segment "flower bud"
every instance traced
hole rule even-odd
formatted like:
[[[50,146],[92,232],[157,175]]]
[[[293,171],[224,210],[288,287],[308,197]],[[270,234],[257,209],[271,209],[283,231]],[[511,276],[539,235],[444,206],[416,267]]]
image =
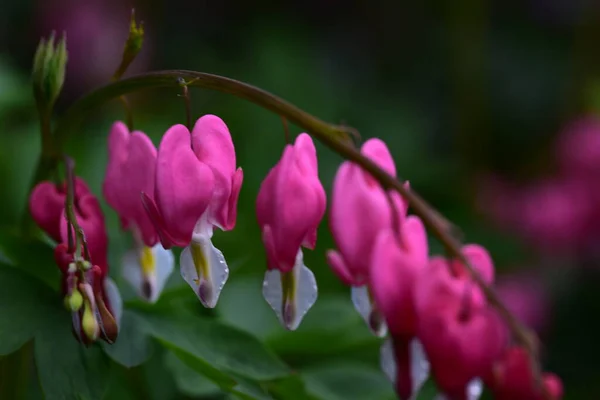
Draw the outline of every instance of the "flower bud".
[[[34,94],[39,108],[46,109],[50,109],[53,105],[60,93],[64,82],[65,72],[67,61],[66,38],[64,33],[55,46],[55,36],[53,31],[48,40],[41,39],[35,54],[32,74],[34,89]]]
[[[95,316],[90,304],[86,302],[84,308],[83,315],[81,323],[82,325],[83,331],[88,339],[93,342],[98,338],[99,331],[99,327]]]
[[[83,304],[83,298],[81,294],[78,290],[75,289],[72,294],[65,296],[64,301],[65,307],[72,312],[74,312],[79,311]]]

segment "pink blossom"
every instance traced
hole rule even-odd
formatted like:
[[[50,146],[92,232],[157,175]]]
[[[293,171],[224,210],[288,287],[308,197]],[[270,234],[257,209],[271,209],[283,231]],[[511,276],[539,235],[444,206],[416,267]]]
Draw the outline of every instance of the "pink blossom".
[[[65,183],[59,185],[49,181],[44,181],[37,184],[32,191],[29,200],[29,209],[33,219],[37,224],[43,230],[53,239],[58,242],[61,240],[60,227],[61,214],[64,210],[67,192]],[[80,177],[75,177],[75,191],[74,195],[75,205],[76,209],[79,201],[84,195],[89,193],[89,189],[86,183]]]
[[[524,349],[520,347],[513,346],[506,349],[500,359],[496,361],[494,366],[485,377],[485,381],[496,400],[560,400],[563,396],[563,390],[562,383],[559,377],[550,373],[544,373],[542,377],[542,381],[549,396],[548,398],[544,397],[543,393],[536,383],[528,355]]]
[[[317,228],[324,215],[326,207],[326,194],[318,176],[317,157],[316,150],[310,135],[303,133],[297,137],[294,145],[287,145],[279,162],[271,170],[263,182],[257,198],[256,209],[258,222],[261,228],[263,242],[266,248],[268,268],[263,286],[263,295],[275,311],[283,325],[290,329],[295,329],[304,315],[316,300],[317,294],[316,282],[313,274],[304,264],[301,246],[314,250],[317,238]],[[290,279],[290,284],[284,285],[282,279]]]
[[[143,132],[138,131],[130,132],[123,122],[116,122],[111,129],[108,141],[108,163],[103,188],[103,192],[107,202],[119,215],[123,228],[130,231],[134,240],[134,247],[123,256],[121,271],[124,277],[134,288],[139,296],[151,302],[157,301],[174,267],[174,260],[171,251],[163,248],[158,242],[158,237],[154,225],[144,208],[142,201],[142,193],[146,193],[151,201],[154,194],[157,152],[152,142]]]
[[[450,399],[466,400],[466,388],[472,381],[488,371],[499,356],[505,345],[507,337],[504,325],[497,314],[487,303],[481,290],[471,279],[465,267],[458,261],[434,257],[426,268],[422,269],[415,288],[415,305],[418,318],[417,334],[422,343],[430,363],[432,372],[438,386]],[[478,270],[485,282],[489,284],[493,281],[493,265],[486,250],[476,244],[463,247],[463,252],[473,266]]]
[[[146,192],[142,196],[144,206],[154,224],[163,247],[186,246],[181,255],[180,262],[182,275],[206,307],[214,307],[223,286],[228,276],[229,271],[222,253],[212,245],[211,240],[215,226],[225,230],[231,230],[235,225],[237,202],[243,178],[242,168],[236,169],[235,151],[229,131],[221,119],[212,115],[205,115],[197,121],[192,132],[182,125],[174,125],[164,135],[158,150],[155,181],[154,198]]]
[[[420,219],[415,216],[408,216],[401,226],[399,237],[393,229],[389,228],[379,232],[373,251],[369,286],[375,300],[376,305],[383,315],[392,339],[396,373],[393,377],[399,397],[405,400],[417,391],[426,378],[428,371],[422,376],[420,371],[413,371],[410,364],[415,365],[420,354],[414,354],[411,344],[417,330],[417,316],[414,304],[414,290],[417,276],[428,264],[428,248],[426,231]]]

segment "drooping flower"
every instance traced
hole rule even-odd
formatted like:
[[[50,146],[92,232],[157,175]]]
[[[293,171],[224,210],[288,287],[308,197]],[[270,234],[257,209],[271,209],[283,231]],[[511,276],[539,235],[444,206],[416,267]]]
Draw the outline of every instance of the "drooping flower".
[[[43,182],[37,185],[30,198],[30,207],[36,221],[49,234],[59,242],[55,249],[55,260],[62,274],[61,281],[65,305],[71,311],[73,319],[73,330],[77,338],[83,343],[88,344],[100,338],[110,343],[115,341],[118,333],[122,309],[122,301],[116,285],[108,276],[107,249],[108,240],[103,215],[98,201],[82,180],[76,178],[75,185],[73,212],[79,226],[84,233],[87,245],[87,252],[83,246],[79,249],[75,248],[76,240],[73,228],[66,218],[65,205],[66,191],[63,186],[57,187],[49,182]],[[63,204],[59,208],[61,197]],[[43,213],[44,204],[48,204]],[[79,254],[76,260],[75,253]]]
[[[235,227],[237,202],[243,179],[243,173],[241,168],[236,169],[235,151],[228,128],[221,119],[213,115],[205,115],[197,121],[191,133],[184,125],[174,125],[164,135],[158,150],[154,194],[154,198],[148,193],[143,193],[143,203],[156,229],[163,247],[168,248],[175,246],[185,247],[180,256],[181,273],[184,279],[192,288],[204,306],[211,308],[215,306],[221,291],[228,277],[229,271],[222,252],[214,247],[211,240],[215,226],[228,231]]]
[[[376,334],[380,336],[385,335],[385,324],[379,324],[372,326],[372,322],[381,319],[371,315],[372,303],[366,284],[368,280],[372,252],[376,237],[380,231],[391,226],[392,216],[388,195],[373,177],[356,164],[347,161],[340,166],[334,180],[331,202],[329,225],[338,250],[327,251],[327,260],[332,269],[345,284],[352,286],[352,297],[355,307]],[[361,152],[394,177],[396,173],[395,165],[385,143],[378,139],[370,139],[363,144]],[[406,214],[407,204],[398,196],[392,195],[401,218]]]
[[[486,377],[485,382],[496,400],[560,400],[563,395],[563,388],[562,383],[559,377],[551,373],[544,373],[542,376],[542,384],[546,392],[549,397],[545,397],[541,387],[538,386],[534,376],[529,357],[525,350],[520,347],[513,346],[507,348],[500,359],[495,363],[493,368]]]
[[[390,336],[387,342],[382,346],[381,355],[382,368],[395,384],[397,393],[401,399],[409,399],[418,391],[429,375],[429,365],[419,341],[415,338],[417,331],[417,315],[414,302],[414,290],[417,277],[428,264],[428,245],[425,227],[417,216],[408,216],[398,229],[388,228],[381,231],[378,236],[372,252],[372,257],[369,286],[377,307],[385,319]]]
[[[60,222],[61,214],[64,209],[67,192],[65,183],[58,184],[48,181],[44,181],[37,184],[32,191],[29,200],[29,209],[33,219],[39,227],[43,230],[56,242],[60,242],[61,238],[60,233]],[[85,182],[80,177],[75,177],[75,207],[77,207],[78,201],[82,196],[90,192]]]
[[[134,248],[125,254],[122,263],[122,272],[124,277],[135,289],[139,296],[151,302],[157,301],[174,267],[174,259],[171,251],[164,249],[160,243],[154,226],[144,208],[141,195],[145,193],[152,198],[154,194],[157,151],[151,141],[143,132],[135,131],[131,134],[123,122],[116,122],[112,127],[108,141],[108,150],[109,154],[106,174],[103,186],[103,192],[107,202],[119,215],[123,229],[129,230],[134,240]]]
[[[422,343],[431,366],[431,371],[438,387],[450,400],[477,399],[481,393],[482,383],[481,379],[500,355],[506,343],[507,336],[505,326],[493,308],[488,305],[482,291],[472,280],[464,265],[457,260],[447,260],[441,257],[434,257],[419,275],[415,289],[415,308],[418,316],[417,335]],[[467,245],[461,250],[472,266],[477,269],[485,282],[489,284],[493,281],[494,273],[492,261],[486,250],[476,245]]]
[[[289,330],[296,329],[303,317],[317,299],[317,284],[313,274],[304,264],[301,246],[314,250],[317,238],[317,228],[324,215],[326,207],[326,194],[318,176],[318,171],[316,150],[310,135],[303,133],[297,137],[294,145],[287,145],[280,160],[270,171],[260,187],[256,205],[257,218],[262,232],[262,239],[266,249],[268,269],[265,275],[263,286],[263,295],[277,315],[281,323]]]

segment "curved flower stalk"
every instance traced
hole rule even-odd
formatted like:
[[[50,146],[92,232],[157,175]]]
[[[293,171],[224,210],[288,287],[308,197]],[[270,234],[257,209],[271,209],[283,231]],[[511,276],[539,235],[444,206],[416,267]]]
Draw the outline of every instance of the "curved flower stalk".
[[[222,289],[229,275],[228,267],[222,252],[213,246],[212,241],[214,226],[226,231],[234,228],[237,214],[237,203],[243,179],[242,168],[236,168],[235,151],[228,128],[218,116],[206,115],[198,119],[191,133],[184,125],[174,125],[164,135],[158,150],[155,179],[154,194],[143,192],[142,197],[143,204],[154,226],[164,248],[168,249],[174,246],[185,247],[180,256],[181,275],[194,291],[204,306],[210,308],[215,307]]]
[[[66,308],[72,313],[73,331],[77,339],[85,344],[90,344],[100,338],[111,344],[117,339],[122,311],[122,301],[117,287],[108,276],[107,251],[108,240],[103,217],[99,202],[89,190],[83,180],[74,178],[73,212],[77,225],[86,234],[83,249],[76,249],[74,238],[75,234],[72,222],[67,219],[66,208],[68,204],[67,185],[56,186],[48,181],[42,182],[35,187],[30,198],[30,212],[40,227],[59,242],[55,248],[55,260],[62,274],[61,281],[62,292]]]
[[[316,150],[311,137],[305,133],[299,135],[293,145],[287,145],[280,160],[271,170],[261,185],[257,199],[256,208],[258,222],[261,228],[263,242],[266,249],[268,269],[263,282],[263,296],[275,312],[281,323],[289,330],[295,330],[306,313],[317,300],[317,285],[313,273],[304,265],[302,248],[315,249],[317,237],[317,228],[324,215],[326,207],[326,194],[318,176],[318,171]]]
[[[352,286],[352,299],[355,307],[373,332],[382,338],[386,332],[385,324],[378,311],[374,309],[372,297],[367,287],[371,257],[376,237],[379,232],[391,226],[392,212],[387,193],[376,180],[358,165],[347,161],[340,166],[335,177],[333,185],[329,223],[338,250],[327,251],[327,260],[332,269],[345,284]],[[362,144],[361,153],[372,160],[391,175],[396,176],[395,164],[385,143],[378,139],[371,139]],[[401,212],[399,218],[403,219],[408,205],[398,196],[393,196],[396,207]]]
[[[531,368],[531,380],[525,379],[529,385],[540,382],[537,340],[506,307],[490,287],[494,270],[481,265],[488,265],[480,259],[469,257],[454,236],[449,223],[420,197],[396,179],[394,175],[370,156],[359,151],[350,144],[347,135],[350,129],[325,123],[275,96],[252,86],[227,78],[198,72],[177,70],[153,72],[111,84],[97,90],[71,107],[54,132],[58,150],[68,134],[86,112],[110,98],[123,95],[136,89],[165,86],[179,87],[181,79],[190,80],[189,85],[202,87],[229,93],[253,102],[280,115],[302,127],[319,139],[327,146],[358,166],[385,190],[392,190],[402,196],[411,206],[413,211],[442,243],[453,260],[448,262],[431,261],[416,280],[414,303],[418,318],[417,335],[430,361],[433,374],[443,392],[442,398],[457,399],[475,399],[480,391],[482,382],[489,373],[482,366],[497,367],[499,358],[488,366],[490,357],[482,355],[481,349],[497,351],[495,340],[502,336],[503,324],[494,322],[494,311],[498,312],[513,336],[514,341],[525,349]],[[340,253],[330,252],[339,276],[352,284],[355,271],[347,266],[355,261],[345,255],[353,253],[342,247],[335,237]],[[59,159],[51,148],[40,162],[37,176],[44,176],[54,169]],[[154,203],[144,196],[148,211],[158,223],[163,223],[161,198],[157,195]],[[190,182],[198,181],[198,167],[179,169],[188,173],[180,180]],[[193,164],[185,150],[190,147],[182,146],[180,164]],[[354,243],[352,239],[361,236],[356,233],[346,235],[334,232],[335,236],[345,237],[342,242]],[[440,361],[445,353],[451,359],[454,370]],[[173,243],[172,237],[158,231],[163,243]],[[185,215],[188,208],[170,213],[169,217]],[[364,285],[369,274],[362,273],[357,281]],[[435,344],[434,333],[438,334],[439,343]],[[460,338],[463,335],[471,339],[472,343]],[[443,274],[442,265],[451,270]],[[554,388],[544,385],[545,392]],[[190,228],[193,234],[196,219]],[[474,333],[482,332],[483,339]],[[343,230],[343,222],[336,228]],[[177,184],[174,189],[186,186]],[[377,234],[378,230],[368,230]]]
[[[122,275],[134,288],[139,296],[152,303],[157,301],[174,267],[174,259],[171,251],[164,249],[159,242],[157,233],[143,206],[141,198],[142,193],[146,193],[150,196],[154,195],[157,152],[150,139],[141,131],[130,132],[123,122],[115,122],[112,127],[108,140],[108,161],[105,179],[103,183],[103,191],[106,202],[118,213],[123,229],[130,230],[135,246],[125,254],[122,261]]]

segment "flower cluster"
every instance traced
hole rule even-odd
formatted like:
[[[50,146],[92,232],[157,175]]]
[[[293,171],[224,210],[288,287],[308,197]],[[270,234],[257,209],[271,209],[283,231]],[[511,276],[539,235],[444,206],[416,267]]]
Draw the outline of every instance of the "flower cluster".
[[[561,382],[555,375],[545,374],[540,386],[525,350],[511,343],[507,328],[461,260],[430,255],[426,229],[419,216],[408,214],[408,202],[395,192],[387,191],[359,165],[347,160],[337,170],[330,201],[329,224],[337,249],[327,251],[327,262],[342,282],[351,287],[352,302],[375,336],[388,336],[381,349],[381,363],[401,399],[412,399],[431,374],[444,398],[451,400],[478,399],[484,383],[498,399],[531,400],[546,398],[557,400],[563,396]],[[119,121],[112,126],[108,144],[109,158],[103,190],[107,202],[119,215],[122,228],[132,234],[133,248],[123,257],[121,270],[126,280],[149,302],[156,302],[175,264],[170,248],[183,247],[179,262],[182,276],[205,307],[215,307],[229,273],[225,257],[211,242],[215,226],[225,231],[235,228],[237,203],[243,179],[242,169],[236,167],[235,151],[229,130],[221,119],[210,114],[199,118],[191,131],[183,125],[175,125],[165,133],[157,150],[145,133],[131,132]],[[285,147],[281,158],[264,179],[257,196],[256,214],[266,252],[267,266],[262,293],[285,329],[295,330],[317,298],[317,280],[304,263],[303,248],[315,249],[318,227],[327,209],[326,193],[318,175],[317,153],[311,137],[304,132]],[[75,196],[77,220],[88,241],[83,260],[78,259],[80,252],[73,248],[73,222],[64,217],[65,188],[46,181],[38,185],[31,196],[31,211],[38,224],[58,243],[55,256],[63,274],[64,299],[74,314],[74,328],[87,343],[99,336],[111,342],[117,334],[121,300],[112,299],[107,277],[106,236],[100,206],[81,179],[76,181]],[[485,248],[471,243],[462,247],[462,254],[487,285],[493,285],[495,276],[493,261]],[[372,138],[364,143],[360,152],[390,174],[396,176],[395,163],[384,141]]]
[[[93,342],[100,338],[110,343],[114,342],[117,338],[122,311],[122,300],[115,284],[108,276],[109,269],[107,259],[107,236],[102,212],[98,201],[82,179],[74,178],[74,200],[73,209],[78,226],[85,232],[86,244],[77,250],[74,229],[72,221],[67,221],[65,210],[67,193],[66,184],[57,184],[47,181],[39,183],[32,192],[29,205],[31,214],[37,223],[57,244],[55,248],[55,260],[61,272],[61,287],[65,305],[72,314],[73,331],[78,340],[86,344]]]

